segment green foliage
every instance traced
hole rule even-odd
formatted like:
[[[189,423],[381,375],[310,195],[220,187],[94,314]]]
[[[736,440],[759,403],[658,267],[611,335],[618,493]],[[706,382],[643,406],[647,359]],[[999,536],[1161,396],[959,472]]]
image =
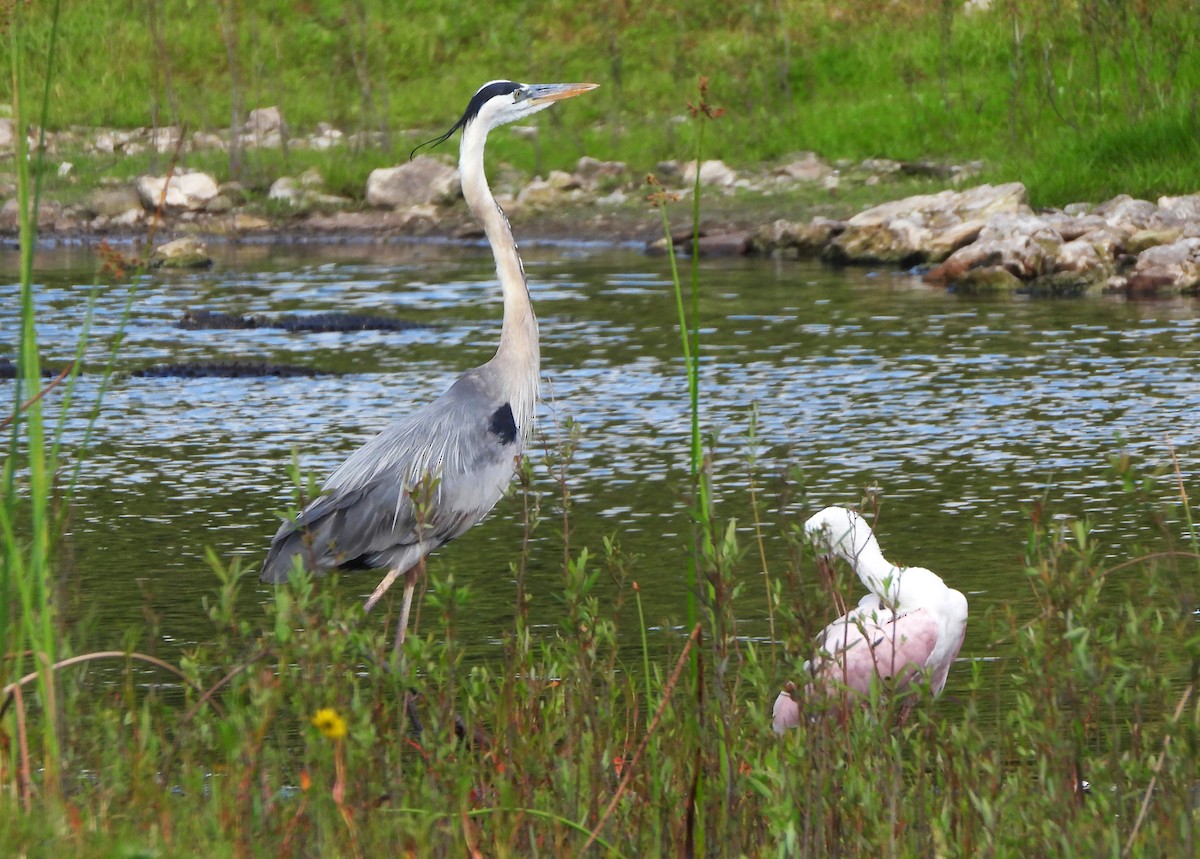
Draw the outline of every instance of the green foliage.
[[[448,126],[477,85],[499,75],[534,80],[595,80],[605,86],[568,112],[546,114],[538,147],[497,138],[494,153],[527,172],[569,167],[582,153],[629,162],[639,172],[681,154],[680,106],[698,75],[710,76],[714,99],[730,110],[731,120],[713,127],[708,152],[735,165],[757,164],[810,148],[829,158],[984,159],[988,179],[1026,181],[1036,205],[1098,200],[1119,192],[1143,196],[1193,192],[1200,184],[1200,126],[1193,94],[1200,88],[1200,14],[1189,0],[1143,3],[1124,0],[997,2],[990,12],[968,15],[950,0],[836,4],[823,2],[712,4],[691,0],[589,7],[566,3],[408,3],[401,11],[383,0],[315,0],[300,7],[277,0],[204,4],[183,0],[118,0],[111,4],[64,0],[49,126],[77,125],[129,127],[182,124],[190,130],[222,131],[253,107],[278,104],[296,134],[327,120],[349,133],[371,131],[379,142],[349,155],[353,172],[333,184],[357,197],[369,167],[397,161],[423,136]],[[51,15],[36,3],[26,16],[26,39],[35,58],[50,46]],[[36,88],[45,71],[35,62],[28,71]],[[278,167],[268,155],[261,170]]]
[[[57,612],[72,599],[55,586],[53,544],[61,525],[58,445],[46,437],[39,404],[23,402],[40,384],[28,253],[33,245],[31,171],[18,159],[23,257],[22,374],[0,486],[0,632],[5,698],[0,720],[0,846],[5,854],[188,855],[200,844],[215,855],[623,855],[724,854],[749,856],[1196,854],[1194,801],[1200,733],[1200,633],[1190,610],[1197,602],[1195,539],[1181,549],[1170,523],[1181,520],[1195,533],[1186,494],[1165,510],[1152,500],[1154,483],[1125,458],[1114,458],[1114,475],[1149,537],[1143,545],[1102,545],[1103,523],[1058,520],[1039,506],[1031,510],[1024,568],[1038,610],[1028,617],[1007,609],[970,620],[1011,655],[971,654],[970,669],[954,671],[944,699],[900,700],[881,689],[866,703],[806,696],[802,724],[780,739],[769,730],[769,701],[794,669],[784,652],[804,656],[826,617],[826,588],[792,521],[792,560],[770,574],[769,611],[784,641],[767,647],[737,637],[738,581],[767,570],[740,544],[735,522],[718,523],[699,414],[697,297],[688,311],[679,277],[676,295],[693,409],[691,502],[695,511],[695,623],[679,631],[665,618],[652,649],[635,580],[637,564],[611,539],[599,555],[571,543],[571,468],[576,430],[540,464],[555,476],[560,496],[552,502],[535,495],[527,463],[520,479],[527,538],[556,504],[563,548],[560,625],[533,633],[525,618],[523,549],[512,567],[519,591],[511,635],[486,660],[470,660],[458,630],[473,595],[450,571],[433,575],[423,622],[394,662],[387,639],[393,618],[365,617],[334,576],[319,582],[301,574],[247,614],[247,572],[212,556],[211,636],[173,667],[132,652],[86,654],[54,664],[66,648]],[[741,36],[787,16],[759,9],[766,24],[708,5],[690,22],[668,15],[621,25],[724,28]],[[547,4],[570,39],[616,37],[620,5],[591,19],[564,4]],[[311,51],[324,43],[327,22],[365,7],[315,2],[303,36]],[[456,21],[418,3],[412,16],[442,26],[433,52],[455,45]],[[793,511],[800,487],[784,482],[780,498],[761,502],[751,463],[752,509]],[[622,625],[637,622],[642,647],[637,666],[618,647]],[[1101,51],[1129,60],[1120,38],[1095,35]],[[1185,136],[1166,122],[1159,139],[1186,151]],[[832,40],[853,24],[830,18],[820,25]],[[13,41],[14,80],[29,47]],[[718,52],[700,33],[689,36],[697,52]],[[1120,135],[1094,151],[1119,158]],[[744,61],[749,47],[732,38],[726,48]],[[1128,11],[1128,27],[1154,27]],[[824,50],[797,39],[787,50]],[[227,5],[227,14],[267,14]],[[911,44],[912,63],[929,61]],[[1124,82],[1136,92],[1140,71]]]

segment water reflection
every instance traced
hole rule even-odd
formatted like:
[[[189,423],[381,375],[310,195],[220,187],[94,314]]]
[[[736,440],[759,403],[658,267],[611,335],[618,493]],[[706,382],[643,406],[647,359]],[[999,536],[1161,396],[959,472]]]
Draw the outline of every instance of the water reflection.
[[[758,484],[766,487],[767,555],[776,569],[786,562],[782,529],[825,504],[855,504],[871,484],[884,491],[879,536],[894,560],[928,565],[970,596],[976,616],[997,603],[1025,600],[1020,567],[1027,506],[1045,495],[1059,513],[1092,516],[1111,555],[1144,525],[1135,514],[1118,512],[1119,488],[1107,468],[1107,457],[1122,448],[1156,464],[1169,460],[1168,437],[1179,453],[1185,485],[1194,484],[1200,386],[1194,375],[1199,315],[1193,302],[1040,301],[959,297],[904,276],[735,259],[705,263],[702,279],[704,425],[712,431],[719,514],[749,524],[746,442],[751,404],[758,406]],[[179,360],[267,360],[339,373],[315,378],[203,379],[116,378],[96,427],[95,448],[83,464],[71,556],[107,644],[120,642],[122,628],[142,624],[138,578],[146,579],[165,613],[165,632],[184,645],[208,634],[200,598],[214,589],[204,549],[258,563],[289,497],[287,466],[294,447],[304,468],[320,478],[410,403],[433,398],[464,369],[490,358],[499,334],[499,304],[487,249],[450,245],[355,245],[227,248],[211,272],[155,274],[139,283],[119,364],[126,369]],[[688,522],[683,506],[689,418],[666,262],[621,249],[534,247],[524,254],[543,334],[544,400],[534,454],[549,516],[560,492],[540,450],[557,445],[568,417],[581,429],[570,476],[574,546],[598,548],[604,535],[618,535],[625,550],[641,557],[635,571],[651,619],[665,636],[683,614]],[[433,570],[452,568],[475,589],[468,637],[484,650],[510,627],[514,592],[508,567],[521,535],[519,504],[503,501],[491,518],[437,555]],[[91,260],[75,249],[40,253],[39,330],[48,364],[70,358],[88,302]],[[389,314],[430,326],[403,332],[181,331],[174,325],[188,307],[245,315],[332,311]],[[554,625],[561,544],[549,522],[536,532],[530,568],[533,622]],[[128,296],[127,287],[103,287],[97,293],[88,365],[101,366]],[[754,575],[739,600],[740,631],[750,639],[767,636],[764,590]],[[17,286],[0,284],[0,356],[15,352]],[[782,510],[769,489],[793,466],[803,474],[805,496]],[[963,656],[994,655],[978,624],[969,629]],[[68,448],[82,436],[87,417],[81,409],[67,420]],[[78,400],[93,398],[99,377],[87,375]],[[11,399],[11,383],[0,383],[0,397]],[[360,576],[364,595],[376,579]]]

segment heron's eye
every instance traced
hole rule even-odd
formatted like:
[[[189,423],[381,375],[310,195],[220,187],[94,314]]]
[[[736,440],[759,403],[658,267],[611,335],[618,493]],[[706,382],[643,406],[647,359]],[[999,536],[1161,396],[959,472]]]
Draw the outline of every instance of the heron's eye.
[[[513,92],[513,96],[514,104],[521,101],[528,97],[528,95],[524,89],[518,89]]]

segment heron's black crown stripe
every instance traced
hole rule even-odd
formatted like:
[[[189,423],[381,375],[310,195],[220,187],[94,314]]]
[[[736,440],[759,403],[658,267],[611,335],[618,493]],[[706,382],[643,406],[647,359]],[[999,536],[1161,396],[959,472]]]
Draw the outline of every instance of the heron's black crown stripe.
[[[456,126],[462,127],[475,118],[486,102],[497,96],[510,94],[521,88],[521,83],[506,80],[491,82],[482,87],[472,98]]]
[[[418,151],[426,147],[435,146],[450,138],[455,132],[476,118],[485,103],[496,96],[510,94],[520,89],[522,84],[511,81],[504,80],[491,82],[480,88],[470,101],[462,117],[444,134],[432,140],[421,144],[412,150],[410,154],[410,161]]]
[[[510,404],[505,403],[491,415],[488,428],[489,432],[498,437],[502,445],[510,445],[516,440],[517,432],[517,427]]]

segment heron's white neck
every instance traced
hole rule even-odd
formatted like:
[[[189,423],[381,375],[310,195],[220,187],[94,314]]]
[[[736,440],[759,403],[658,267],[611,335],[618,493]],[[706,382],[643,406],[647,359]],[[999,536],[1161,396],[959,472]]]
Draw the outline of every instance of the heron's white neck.
[[[467,204],[483,228],[493,252],[504,301],[503,326],[499,345],[493,362],[509,364],[519,379],[534,379],[535,395],[540,361],[538,329],[528,291],[525,274],[511,229],[489,188],[484,170],[483,153],[488,131],[487,125],[481,122],[471,122],[465,127],[460,148],[459,167],[462,190]]]

